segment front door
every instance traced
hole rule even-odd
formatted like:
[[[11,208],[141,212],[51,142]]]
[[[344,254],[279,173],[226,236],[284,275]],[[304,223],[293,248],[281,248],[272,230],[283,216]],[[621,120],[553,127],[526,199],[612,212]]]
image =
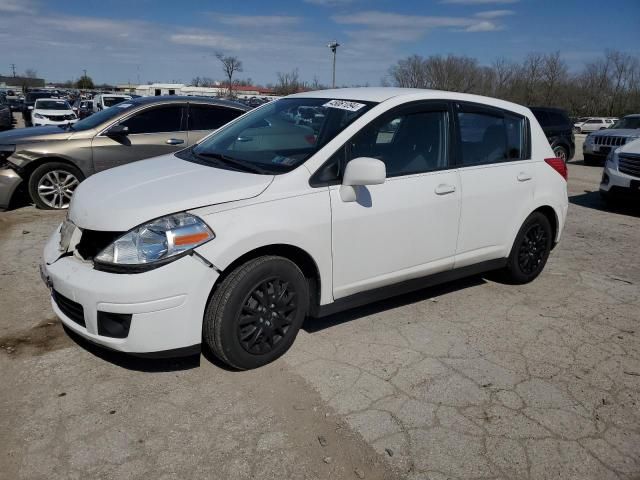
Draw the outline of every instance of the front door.
[[[357,188],[357,201],[347,203],[341,199],[339,185],[330,187],[332,218],[333,278],[335,299],[363,291],[451,269],[453,265],[458,227],[460,203],[460,189],[457,172],[451,169],[449,158],[451,132],[450,125],[450,114],[446,103],[424,102],[392,110],[364,128],[337,155],[342,164],[356,157],[373,157],[381,160],[386,164],[387,178],[384,184]]]
[[[92,144],[94,167],[97,172],[135,161],[171,153],[187,147],[187,138],[185,106],[178,104],[172,104],[163,106],[151,107],[135,113],[118,123],[129,128],[128,135],[111,136],[105,131],[93,139]]]

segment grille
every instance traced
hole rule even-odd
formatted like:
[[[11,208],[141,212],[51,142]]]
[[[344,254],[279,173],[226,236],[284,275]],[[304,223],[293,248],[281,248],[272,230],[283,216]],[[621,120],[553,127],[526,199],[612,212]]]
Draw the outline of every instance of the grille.
[[[73,116],[69,114],[70,115],[44,115],[50,120],[55,121],[59,121],[70,120],[74,118]]]
[[[618,168],[620,172],[636,177],[640,178],[640,155],[636,154],[624,153],[620,153],[618,156]]]
[[[75,302],[62,295],[54,289],[52,293],[53,298],[56,303],[61,311],[69,318],[76,323],[82,326],[82,327],[86,327],[84,316],[83,306]]]
[[[617,146],[621,146],[625,144],[627,139],[626,137],[618,136],[594,136],[594,144],[599,145]]]

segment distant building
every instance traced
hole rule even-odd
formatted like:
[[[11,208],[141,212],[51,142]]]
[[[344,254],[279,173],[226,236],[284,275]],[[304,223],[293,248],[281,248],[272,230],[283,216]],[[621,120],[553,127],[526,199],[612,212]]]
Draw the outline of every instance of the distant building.
[[[18,77],[8,76],[0,76],[0,86],[6,87],[23,88],[43,88],[45,85],[45,80],[41,78]]]
[[[145,96],[176,95],[198,96],[213,97],[226,96],[228,92],[227,87],[223,85],[208,87],[200,87],[181,84],[172,84],[155,83],[147,85],[140,85],[134,88],[130,93],[134,93],[138,95]],[[257,96],[264,97],[272,97],[274,92],[270,89],[252,86],[233,86],[233,92],[235,96],[242,99],[246,99]]]

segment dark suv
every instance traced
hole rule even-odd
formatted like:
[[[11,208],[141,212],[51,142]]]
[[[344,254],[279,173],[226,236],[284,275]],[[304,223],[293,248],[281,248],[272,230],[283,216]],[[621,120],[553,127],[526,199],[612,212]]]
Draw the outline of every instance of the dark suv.
[[[566,162],[573,158],[575,151],[575,144],[573,130],[573,126],[565,110],[557,108],[545,107],[529,107],[539,122],[556,156]]]

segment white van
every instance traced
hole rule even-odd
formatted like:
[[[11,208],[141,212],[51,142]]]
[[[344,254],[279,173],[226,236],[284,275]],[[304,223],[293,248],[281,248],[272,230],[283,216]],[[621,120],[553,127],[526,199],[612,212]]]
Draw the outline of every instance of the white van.
[[[94,113],[111,107],[126,100],[131,100],[132,97],[128,95],[112,94],[99,94],[94,97],[93,102],[93,111]]]

